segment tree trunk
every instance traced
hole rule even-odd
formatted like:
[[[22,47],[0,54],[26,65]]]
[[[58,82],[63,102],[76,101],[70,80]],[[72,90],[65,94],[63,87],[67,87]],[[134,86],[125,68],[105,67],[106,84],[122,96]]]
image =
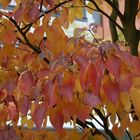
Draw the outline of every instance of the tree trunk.
[[[140,31],[139,31],[135,29],[130,29],[126,27],[124,27],[124,32],[125,30],[124,35],[124,36],[127,42],[128,42],[128,46],[130,47],[131,54],[135,56],[138,56],[138,47],[140,39]]]
[[[130,47],[131,53],[133,55],[138,56],[138,49],[139,39],[140,41],[139,33],[140,31],[137,30],[135,25],[136,25],[135,21],[136,19],[138,4],[139,0],[125,0],[124,16],[122,22],[124,30],[124,36],[127,42],[128,42],[128,46]]]
[[[109,21],[110,30],[112,41],[115,42],[119,39],[118,38],[117,29],[113,22],[110,20]],[[115,22],[117,20],[117,16],[116,12],[112,9],[112,12],[110,16]],[[116,5],[116,7],[120,7],[119,6],[118,0],[113,0],[114,5]]]

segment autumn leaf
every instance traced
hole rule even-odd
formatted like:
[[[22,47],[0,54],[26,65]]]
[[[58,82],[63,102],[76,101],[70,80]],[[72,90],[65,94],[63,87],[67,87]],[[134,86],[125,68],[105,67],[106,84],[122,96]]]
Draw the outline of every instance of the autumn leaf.
[[[138,88],[136,88],[132,87],[130,91],[130,99],[131,99],[136,110],[136,114],[138,114],[139,116],[140,112],[139,102],[140,98],[140,89]]]
[[[48,105],[51,106],[55,105],[57,100],[57,97],[55,93],[55,85],[52,83],[53,82],[49,80],[49,81],[44,82],[43,85],[43,94],[48,102]]]
[[[0,3],[3,7],[4,8],[6,9],[9,4],[10,4],[11,0],[0,0]]]
[[[121,93],[120,97],[121,101],[124,106],[124,109],[128,112],[129,112],[131,108],[131,104],[129,95],[125,93]]]
[[[97,96],[98,96],[100,91],[101,85],[101,81],[102,77],[98,74],[97,69],[96,69],[94,64],[90,63],[89,63],[86,69],[85,74],[85,82],[84,80],[85,84],[90,84],[91,83],[93,87],[93,94]]]
[[[29,22],[34,22],[36,19],[37,21],[37,19],[39,16],[40,11],[39,10],[39,4],[37,3],[33,5],[28,12],[29,20]]]
[[[131,73],[127,73],[123,74],[123,72],[120,76],[119,83],[119,90],[122,92],[129,92],[130,87],[131,89],[132,83],[132,77]]]
[[[93,107],[95,107],[101,103],[101,101],[100,97],[95,95],[92,93],[86,93],[85,98],[85,103],[90,106]]]
[[[19,110],[22,115],[27,115],[28,112],[31,105],[31,103],[28,97],[26,96],[24,96],[20,99]]]
[[[106,96],[113,104],[116,104],[119,99],[119,86],[117,82],[116,81],[112,81],[107,77],[105,81],[102,86]]]
[[[16,33],[14,31],[10,30],[6,30],[3,35],[2,41],[7,44],[11,44],[15,42],[16,40]]]
[[[89,107],[85,105],[81,105],[78,110],[77,115],[78,119],[82,121],[83,122],[87,121],[85,120],[89,118],[90,111],[91,111]]]
[[[11,120],[13,120],[18,113],[17,110],[16,106],[14,102],[9,102],[8,105],[8,113]]]
[[[120,76],[120,72],[121,68],[120,70],[121,66],[121,60],[119,59],[120,58],[114,55],[112,55],[109,57],[108,58],[105,64],[106,64],[107,71],[108,69],[110,73],[111,72],[115,77],[116,78],[118,79]],[[115,66],[114,64],[115,61]]]
[[[58,130],[61,130],[63,126],[64,122],[64,114],[62,112],[61,108],[56,106],[56,107],[53,108],[50,113],[49,118],[50,116],[50,121],[54,128]]]
[[[47,104],[45,103],[40,103],[42,104],[38,104],[36,107],[33,115],[33,119],[35,124],[37,128],[40,128],[44,119],[45,115],[47,111]]]
[[[18,86],[20,90],[21,90],[23,94],[29,96],[31,92],[32,87],[35,85],[35,80],[31,71],[26,71],[22,73],[19,78]]]

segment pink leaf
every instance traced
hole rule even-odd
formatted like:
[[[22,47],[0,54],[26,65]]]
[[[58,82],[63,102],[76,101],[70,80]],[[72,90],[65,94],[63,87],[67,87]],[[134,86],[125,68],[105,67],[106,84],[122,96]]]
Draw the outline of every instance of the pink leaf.
[[[100,104],[100,99],[97,95],[96,97],[95,95],[91,93],[87,93],[85,99],[85,103],[90,106],[93,107],[95,107]]]
[[[38,104],[36,107],[33,118],[36,126],[38,127],[36,128],[40,128],[42,124],[43,120],[45,116],[46,110],[47,112],[47,107],[46,103],[41,103],[43,104]]]
[[[68,101],[72,101],[72,95],[73,89],[69,86],[59,86],[60,92],[61,95],[66,99],[68,99]]]
[[[8,105],[8,111],[10,119],[13,120],[15,117],[17,113],[17,111],[16,106],[14,102],[9,102]]]
[[[108,79],[109,80],[106,80],[103,84],[103,86],[102,86],[105,93],[108,99],[114,104],[116,104],[119,99],[119,86],[117,82],[115,81],[113,82]]]
[[[30,22],[34,22],[39,16],[40,11],[39,10],[39,5],[38,4],[34,4],[31,9],[30,8],[28,15],[29,13],[29,20]]]
[[[20,90],[21,90],[24,95],[30,95],[32,87],[35,85],[35,80],[31,71],[26,71],[22,73],[19,78],[18,86]]]
[[[56,103],[56,98],[57,100],[55,93],[55,88],[53,83],[51,82],[53,81],[46,81],[45,83],[44,81],[43,88],[43,93],[45,97],[48,102],[48,105],[51,106],[55,105]]]
[[[74,60],[75,60],[78,65],[80,69],[84,69],[85,70],[88,64],[88,62],[89,60],[83,56],[79,56],[81,55],[77,56],[76,56]]]
[[[37,78],[40,79],[45,77],[49,75],[50,73],[50,71],[49,70],[45,68],[45,69],[40,70],[37,74]]]
[[[26,96],[24,96],[21,100],[19,105],[19,109],[22,115],[27,115],[29,109],[31,104],[29,98]]]
[[[106,64],[107,71],[108,69],[109,71],[110,72],[115,76],[116,79],[117,77],[117,80],[120,76],[121,66],[121,62],[120,58],[114,55],[112,55],[109,57],[108,58],[105,64]]]

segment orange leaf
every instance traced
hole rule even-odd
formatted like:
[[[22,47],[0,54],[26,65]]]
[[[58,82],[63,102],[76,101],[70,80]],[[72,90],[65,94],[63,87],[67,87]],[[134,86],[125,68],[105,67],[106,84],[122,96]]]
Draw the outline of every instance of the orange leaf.
[[[130,91],[130,97],[132,101],[136,111],[136,115],[137,113],[139,116],[140,112],[140,89],[136,88],[134,88],[132,87]]]
[[[16,33],[14,31],[10,30],[6,30],[4,33],[3,38],[2,37],[3,42],[7,44],[12,44],[15,40],[16,42]]]
[[[3,7],[4,8],[6,9],[9,4],[10,4],[11,0],[0,0],[0,3]]]
[[[131,73],[125,73],[127,74],[122,74],[120,75],[119,84],[119,88],[121,92],[129,92],[130,87],[131,89],[132,83],[132,77]]]

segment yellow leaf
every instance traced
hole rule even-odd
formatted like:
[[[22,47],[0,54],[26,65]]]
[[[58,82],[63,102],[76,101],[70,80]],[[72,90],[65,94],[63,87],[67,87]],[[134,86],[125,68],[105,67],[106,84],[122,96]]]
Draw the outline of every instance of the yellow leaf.
[[[83,17],[83,13],[84,13],[82,8],[71,8],[69,12],[69,22],[71,23],[76,19],[82,19]]]
[[[96,8],[92,2],[88,2],[87,7],[88,5],[87,10],[89,14],[93,14],[94,10],[96,10]],[[88,7],[89,7],[89,8],[88,9]]]
[[[34,127],[34,123],[32,119],[29,119],[27,122],[27,127],[30,129]]]
[[[133,80],[133,86],[136,88],[140,88],[140,77],[134,77]]]
[[[27,124],[27,116],[23,116],[25,117],[22,117],[21,124],[23,125]]]
[[[139,134],[140,130],[140,121],[135,121],[131,123],[129,127],[131,133],[135,136]]]
[[[140,89],[132,87],[130,91],[130,97],[132,101],[135,108],[137,116],[138,115],[140,115]]]
[[[124,106],[124,108],[128,113],[130,111],[131,105],[130,99],[128,94],[124,93],[121,93],[120,98],[121,101]]]
[[[69,140],[81,140],[81,135],[77,132],[74,130],[72,130],[69,137]]]
[[[45,140],[58,140],[58,136],[57,133],[53,132],[47,132],[47,139]]]
[[[80,93],[84,92],[83,91],[80,83],[80,79],[78,78],[76,78],[74,88],[75,93],[77,91]]]
[[[4,8],[6,9],[10,2],[10,0],[0,0],[0,3],[3,7]]]
[[[95,135],[93,140],[106,140],[106,138],[101,135]]]
[[[20,4],[21,0],[15,0],[17,5]]]

